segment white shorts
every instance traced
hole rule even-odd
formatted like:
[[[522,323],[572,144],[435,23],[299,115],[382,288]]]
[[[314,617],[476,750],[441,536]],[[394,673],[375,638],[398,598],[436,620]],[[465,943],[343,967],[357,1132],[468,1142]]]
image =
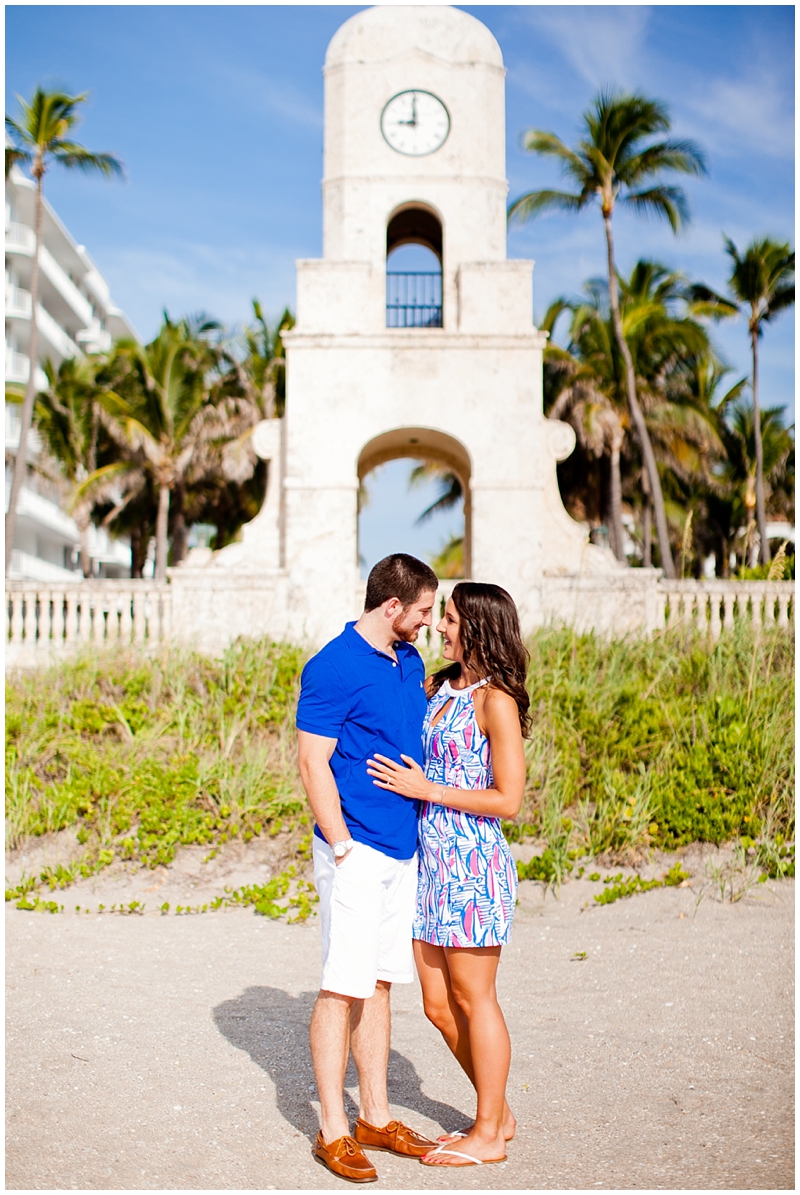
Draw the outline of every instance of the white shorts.
[[[397,860],[358,841],[338,867],[330,846],[315,834],[313,840],[314,879],[320,901],[323,947],[323,968],[320,990],[360,999],[372,997],[378,980],[394,983],[412,983],[414,975],[412,929],[417,889],[417,855],[409,860]]]

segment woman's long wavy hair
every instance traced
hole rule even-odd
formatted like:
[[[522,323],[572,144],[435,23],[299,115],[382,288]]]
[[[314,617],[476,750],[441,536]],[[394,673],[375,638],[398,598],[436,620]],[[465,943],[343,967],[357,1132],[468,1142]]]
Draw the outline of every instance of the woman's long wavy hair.
[[[464,666],[483,678],[489,678],[492,686],[509,694],[517,703],[522,732],[525,737],[529,734],[531,722],[529,710],[530,700],[526,687],[529,654],[522,640],[517,609],[510,595],[498,585],[459,581],[452,593],[452,599],[460,618],[459,636]],[[453,663],[433,674],[431,691],[436,693],[445,680],[457,678],[461,672],[461,664]]]

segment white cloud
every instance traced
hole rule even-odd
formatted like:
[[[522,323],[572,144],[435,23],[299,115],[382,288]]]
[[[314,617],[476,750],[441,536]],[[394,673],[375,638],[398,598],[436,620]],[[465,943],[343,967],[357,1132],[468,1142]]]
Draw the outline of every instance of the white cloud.
[[[104,253],[104,271],[110,282],[115,299],[130,317],[146,340],[155,335],[165,308],[173,318],[203,310],[227,324],[248,320],[252,317],[251,298],[258,297],[270,319],[276,317],[287,304],[293,307],[295,300],[295,257],[290,248],[225,246],[211,246],[199,243],[173,244],[167,251],[124,249]]]
[[[646,33],[650,15],[649,7],[637,5],[621,7],[604,5],[595,7],[562,5],[558,6],[536,6],[529,9],[531,23],[548,35],[578,75],[595,89],[606,85],[633,86],[640,78]]]
[[[715,136],[717,152],[740,156],[745,148],[791,160],[794,144],[794,126],[791,88],[778,77],[774,63],[761,61],[745,76],[710,79],[701,93],[691,93],[685,98],[688,108],[711,126],[711,131]]]
[[[322,131],[323,123],[322,95],[317,103],[285,77],[278,77],[244,69],[239,63],[232,64],[209,61],[208,72],[216,76],[232,94],[237,94],[250,110],[255,105],[262,111],[308,128]]]

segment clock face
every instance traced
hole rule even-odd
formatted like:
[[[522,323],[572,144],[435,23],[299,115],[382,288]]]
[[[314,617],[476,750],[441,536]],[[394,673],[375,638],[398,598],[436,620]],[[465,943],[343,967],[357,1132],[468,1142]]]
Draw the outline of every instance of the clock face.
[[[387,102],[381,115],[381,131],[388,144],[399,153],[411,156],[423,156],[435,152],[446,140],[450,130],[450,119],[448,111],[443,102],[430,92],[419,90],[407,90],[396,95]]]

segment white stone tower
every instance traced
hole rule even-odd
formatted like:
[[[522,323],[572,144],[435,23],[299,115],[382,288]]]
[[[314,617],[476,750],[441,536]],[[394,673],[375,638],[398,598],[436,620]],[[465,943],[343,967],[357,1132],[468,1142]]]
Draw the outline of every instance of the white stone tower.
[[[518,601],[526,624],[538,622],[537,583],[546,569],[577,571],[587,532],[566,514],[558,493],[554,467],[575,445],[571,427],[542,418],[542,335],[532,325],[532,262],[506,259],[506,214],[504,68],[498,42],[480,21],[452,7],[375,7],[350,18],[332,38],[325,61],[324,256],[298,263],[297,326],[288,338],[283,559],[298,603],[326,606],[325,629],[313,615],[314,630],[334,632],[357,611],[357,494],[359,479],[378,463],[400,456],[436,459],[452,467],[464,485],[468,576],[503,584]],[[397,312],[387,312],[386,252],[410,240],[429,246],[441,260],[441,307],[401,308],[398,319],[414,326],[397,326]]]
[[[595,550],[587,545],[587,529],[569,518],[560,500],[554,465],[575,447],[572,428],[542,415],[542,352],[546,338],[532,325],[532,262],[506,259],[506,214],[504,70],[500,48],[484,24],[454,7],[380,7],[363,10],[337,30],[325,60],[324,243],[322,259],[298,261],[297,325],[284,339],[287,349],[287,403],[283,429],[261,424],[255,447],[271,460],[268,496],[260,516],[244,530],[244,542],[218,553],[214,568],[257,576],[261,599],[232,596],[228,617],[247,606],[244,633],[288,634],[321,643],[359,613],[363,589],[358,569],[357,508],[359,482],[373,467],[398,456],[442,461],[460,477],[465,497],[465,571],[470,578],[504,585],[517,601],[526,629],[542,621],[542,578],[549,573],[578,574]],[[441,275],[392,277],[387,302],[387,254],[409,241],[425,245],[437,255]]]

